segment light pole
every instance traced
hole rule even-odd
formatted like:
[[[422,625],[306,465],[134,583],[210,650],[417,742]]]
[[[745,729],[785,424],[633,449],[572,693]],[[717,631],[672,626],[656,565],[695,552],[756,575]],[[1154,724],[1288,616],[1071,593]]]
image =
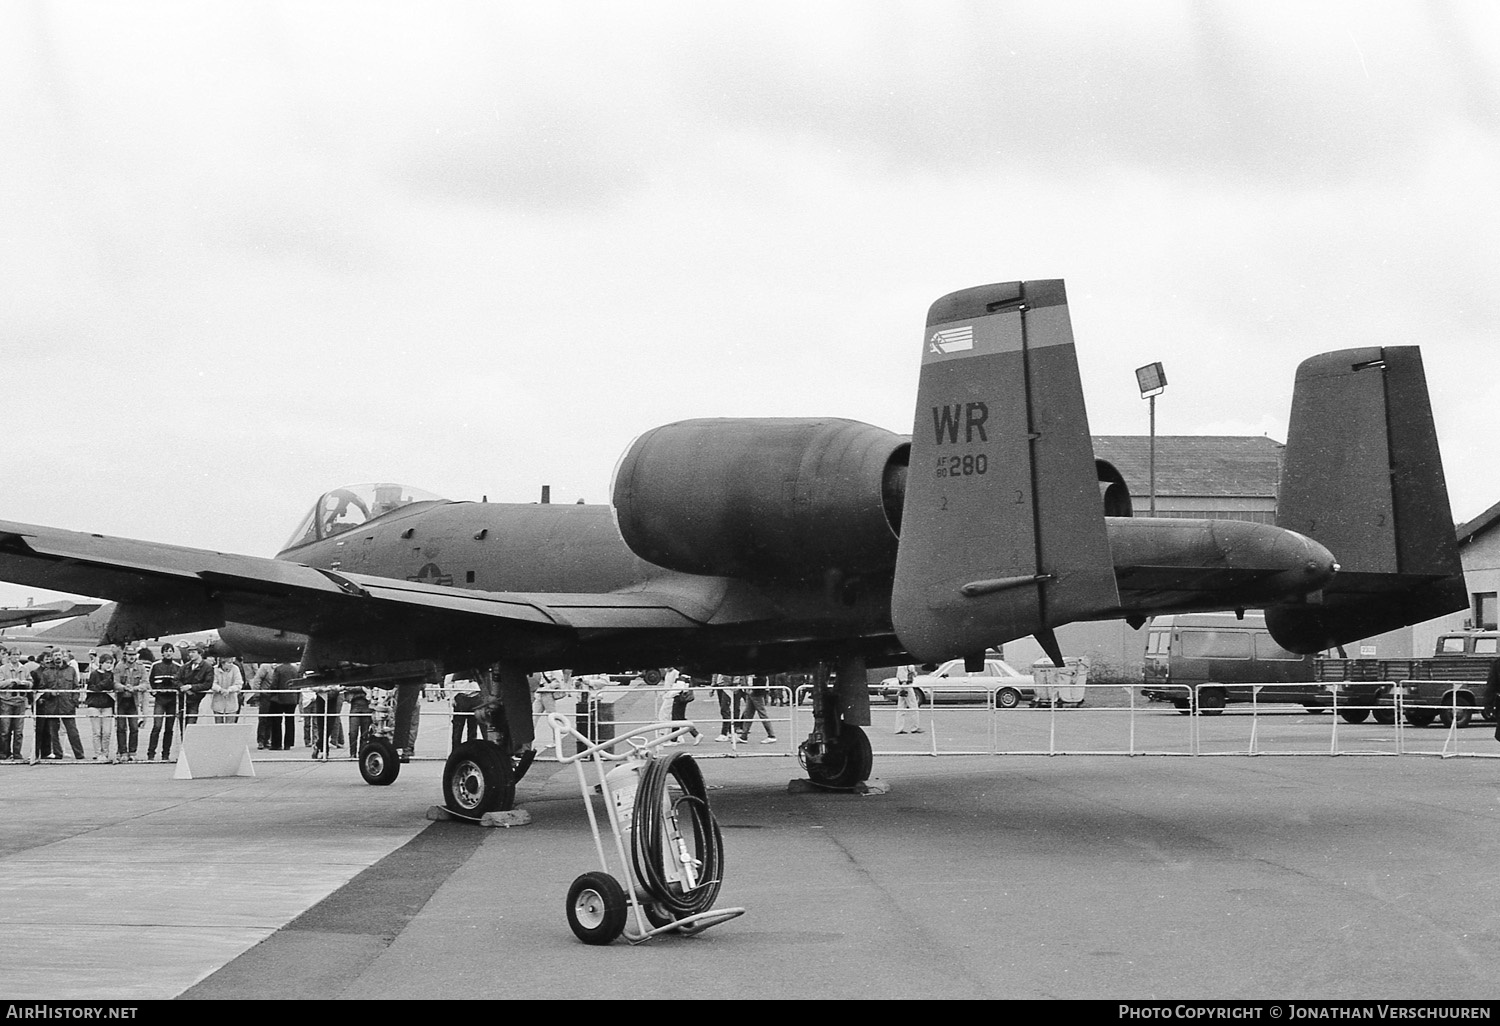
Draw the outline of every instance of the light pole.
[[[1167,382],[1162,363],[1155,362],[1136,369],[1135,373],[1142,398],[1149,399],[1150,421],[1149,462],[1150,516],[1156,516],[1155,451],[1155,397],[1164,391]]]

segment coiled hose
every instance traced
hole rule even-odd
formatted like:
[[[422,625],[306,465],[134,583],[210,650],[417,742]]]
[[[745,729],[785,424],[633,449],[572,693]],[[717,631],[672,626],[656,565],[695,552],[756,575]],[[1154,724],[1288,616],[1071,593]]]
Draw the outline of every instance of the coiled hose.
[[[724,863],[722,837],[716,820],[709,807],[703,776],[694,759],[683,752],[651,760],[643,772],[635,803],[632,836],[632,855],[637,875],[650,895],[678,920],[711,909],[722,884]],[[696,862],[697,887],[685,892],[680,883],[666,879],[664,866],[679,863],[679,851],[664,852],[668,814],[676,814],[679,830]],[[674,780],[682,787],[682,794],[669,803],[669,781]]]

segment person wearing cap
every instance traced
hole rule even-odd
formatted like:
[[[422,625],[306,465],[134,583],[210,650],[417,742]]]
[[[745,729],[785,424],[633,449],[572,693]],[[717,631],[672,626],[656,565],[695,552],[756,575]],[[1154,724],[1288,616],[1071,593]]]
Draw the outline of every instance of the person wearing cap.
[[[23,746],[23,730],[30,697],[30,681],[16,652],[6,649],[0,660],[0,761],[26,761]]]
[[[178,685],[182,695],[182,709],[184,714],[182,729],[185,737],[186,725],[196,724],[202,700],[211,693],[214,680],[214,667],[203,658],[203,647],[190,643],[182,649],[184,661],[178,672]]]
[[[150,667],[142,661],[139,650],[134,644],[126,647],[115,669],[114,677],[116,741],[116,756],[118,761],[134,761],[139,743],[139,716],[141,707],[149,701],[150,685]]]
[[[152,730],[148,742],[148,761],[155,761],[159,740],[163,761],[170,761],[170,752],[175,724],[178,712],[178,687],[177,674],[182,665],[176,660],[176,647],[169,642],[161,645],[161,658],[152,665],[150,673],[151,691],[154,697]]]

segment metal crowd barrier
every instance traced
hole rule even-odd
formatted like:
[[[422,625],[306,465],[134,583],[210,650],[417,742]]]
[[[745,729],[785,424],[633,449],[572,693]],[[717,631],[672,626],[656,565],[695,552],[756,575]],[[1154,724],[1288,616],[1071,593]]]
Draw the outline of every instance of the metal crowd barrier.
[[[1249,699],[1215,708],[1196,687],[1186,710],[1142,698],[1139,685],[1082,684],[1082,707],[1060,704],[1039,687],[1035,701],[1010,708],[998,707],[993,693],[973,702],[924,701],[914,709],[872,699],[869,734],[876,757],[972,755],[1100,755],[1209,757],[1270,755],[1500,757],[1493,724],[1452,694],[1447,704],[1419,703],[1407,696],[1417,682],[1392,681],[1390,701],[1351,702],[1341,690],[1327,687],[1328,702],[1315,711],[1296,702],[1271,700],[1280,691],[1308,692],[1308,684],[1252,684]],[[683,717],[699,725],[694,757],[792,757],[813,726],[807,687],[727,688],[695,686]],[[671,717],[669,700],[680,688],[616,686],[595,689],[576,684],[568,688],[550,686],[535,694],[532,712],[539,761],[554,761],[571,753],[560,751],[545,716],[555,711],[573,717],[579,733],[596,741]],[[20,716],[2,717],[13,729],[1,739],[9,746],[20,721],[20,752],[0,746],[0,753],[35,761],[37,733],[53,721],[64,761],[74,761],[72,723],[86,762],[106,753],[96,743],[102,735],[110,738],[109,754],[119,759],[127,720],[136,721],[136,761],[146,760],[153,728],[167,724],[151,710],[94,716],[81,706],[76,714],[38,713],[29,705]],[[297,699],[296,707],[274,714],[293,724],[294,740],[290,749],[256,749],[257,760],[350,759],[359,721],[368,729],[394,716],[394,701],[378,703],[369,715],[350,711],[347,691],[337,712],[310,708],[303,689],[278,693]],[[453,709],[454,690],[428,688],[418,705],[419,727],[414,759],[445,760],[455,735],[467,738],[473,713]],[[232,714],[214,714],[207,696],[195,715],[198,723],[220,718],[255,721],[259,740],[270,719],[265,702],[270,692],[245,690],[242,697],[257,699]],[[183,729],[193,729],[179,698],[173,724],[173,758],[180,750]],[[1414,727],[1407,713],[1428,713],[1438,729]],[[1475,690],[1474,682],[1420,682],[1428,686],[1462,685]],[[1311,711],[1327,716],[1308,724]]]

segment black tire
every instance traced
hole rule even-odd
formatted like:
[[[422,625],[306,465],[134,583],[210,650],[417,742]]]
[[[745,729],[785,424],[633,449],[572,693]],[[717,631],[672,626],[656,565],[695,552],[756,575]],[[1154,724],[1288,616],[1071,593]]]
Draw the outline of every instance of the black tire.
[[[1208,688],[1199,690],[1198,697],[1199,712],[1200,716],[1216,716],[1221,715],[1224,709],[1226,699],[1223,691],[1216,688]]]
[[[361,746],[358,756],[359,770],[366,783],[375,786],[386,786],[395,781],[399,774],[401,764],[395,747],[387,738],[372,738]]]
[[[583,943],[593,945],[608,945],[624,931],[628,911],[625,892],[619,883],[607,873],[591,872],[582,875],[575,879],[568,891],[565,908],[567,920],[572,931]]]
[[[1190,715],[1191,711],[1190,704],[1187,700],[1173,700],[1172,703],[1180,715]]]
[[[519,783],[524,777],[536,759],[537,752],[533,749],[529,749],[512,759],[512,771],[513,783]]]
[[[1369,709],[1358,708],[1356,709],[1342,709],[1339,714],[1342,719],[1351,724],[1356,724],[1364,722],[1369,716]]]
[[[918,708],[929,703],[929,697],[925,692],[918,688],[913,687],[912,694]]]
[[[1453,704],[1454,700],[1452,696],[1445,696],[1443,700],[1444,704],[1438,715],[1444,727],[1456,726],[1461,729],[1468,726],[1474,714],[1474,707],[1462,694],[1457,697],[1457,706],[1456,711]]]
[[[514,767],[510,757],[504,754],[498,746],[488,741],[476,740],[460,744],[450,755],[443,770],[443,789],[445,802],[448,808],[464,816],[477,817],[487,812],[508,810],[513,807],[515,791]]]
[[[869,739],[859,726],[844,724],[837,745],[829,745],[821,764],[806,767],[810,781],[819,786],[836,789],[848,789],[868,778],[873,766],[873,755]]]
[[[1429,708],[1418,708],[1408,707],[1405,712],[1406,721],[1412,726],[1420,728],[1429,726],[1436,718],[1435,711]]]
[[[997,690],[995,694],[995,704],[997,708],[1009,709],[1017,707],[1021,700],[1021,695],[1016,689],[1009,687],[1004,687]]]
[[[1392,725],[1395,721],[1395,713],[1393,709],[1387,708],[1380,708],[1373,711],[1373,718],[1375,723],[1385,725]]]
[[[1304,707],[1307,713],[1315,715],[1320,715],[1328,711],[1328,707],[1313,705],[1305,705]]]

